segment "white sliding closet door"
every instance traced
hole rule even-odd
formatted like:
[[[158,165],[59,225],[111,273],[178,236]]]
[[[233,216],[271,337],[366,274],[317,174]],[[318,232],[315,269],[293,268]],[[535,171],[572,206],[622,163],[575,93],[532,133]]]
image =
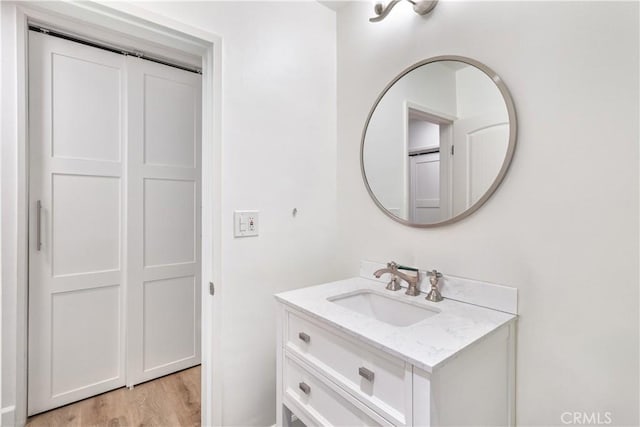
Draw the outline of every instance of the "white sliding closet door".
[[[124,240],[125,147],[124,114],[125,57],[30,31],[29,36],[29,123],[30,154],[29,205],[30,212],[29,245],[29,342],[28,413],[33,414],[125,385],[125,328],[123,323],[125,307]],[[38,200],[42,206],[38,213]]]
[[[130,142],[128,153],[129,157],[128,196],[129,204],[128,247],[129,256],[128,365],[127,385],[132,385],[200,363],[200,299],[200,135],[201,77],[197,74],[135,58],[128,58],[128,134]]]
[[[29,119],[30,139],[29,333],[28,411],[31,415],[119,387],[136,384],[200,363],[200,110],[201,75],[29,31]]]

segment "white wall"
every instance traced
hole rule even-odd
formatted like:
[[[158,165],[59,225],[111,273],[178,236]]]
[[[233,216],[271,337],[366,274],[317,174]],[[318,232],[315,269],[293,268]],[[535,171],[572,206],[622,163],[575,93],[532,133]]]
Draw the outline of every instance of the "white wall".
[[[341,248],[336,259],[354,276],[360,259],[397,262],[518,287],[521,313],[517,352],[517,425],[561,425],[561,414],[566,411],[611,412],[614,425],[638,425],[638,282],[638,249],[639,7],[638,2],[440,2],[430,16],[418,18],[404,1],[381,23],[369,23],[372,5],[364,1],[338,10],[338,212]],[[513,164],[502,185],[484,207],[460,223],[433,229],[413,229],[397,224],[381,213],[367,195],[359,171],[359,143],[364,121],[380,90],[400,71],[419,60],[444,54],[468,56],[489,65],[503,78],[513,95],[519,119],[519,138]]]
[[[223,392],[222,420],[224,425],[272,425],[275,419],[275,303],[272,295],[277,292],[332,280],[341,276],[333,269],[336,221],[336,48],[335,12],[315,2],[293,3],[263,2],[140,2],[139,7],[221,36],[223,41],[222,73],[223,77],[222,108],[222,211],[222,282],[215,285],[223,303],[221,348],[215,349],[222,358]],[[233,209],[260,209],[260,237],[233,239]],[[3,353],[10,355],[3,372],[16,357],[11,338],[4,335]],[[13,378],[9,378],[3,397],[3,407],[14,403]],[[3,292],[15,295],[15,280],[3,282]],[[12,186],[16,177],[3,170],[3,185]],[[15,337],[15,313],[12,320],[3,325]],[[128,4],[109,3],[110,7],[128,10]],[[8,40],[3,47],[3,56],[13,46]],[[299,210],[295,219],[291,213],[294,207]],[[9,278],[15,273],[4,268]]]
[[[426,121],[422,119],[409,119],[408,126],[408,152],[427,149],[438,148],[440,145],[440,125]]]
[[[495,111],[499,112],[504,121],[508,121],[508,115],[505,103],[500,92],[489,76],[472,66],[466,66],[456,71],[456,94],[457,118],[468,118],[480,115],[486,115],[488,111]]]

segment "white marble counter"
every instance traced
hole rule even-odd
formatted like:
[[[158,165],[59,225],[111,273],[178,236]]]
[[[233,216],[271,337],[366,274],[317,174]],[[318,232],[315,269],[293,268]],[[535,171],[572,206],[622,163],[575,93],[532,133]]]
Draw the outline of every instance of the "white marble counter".
[[[424,293],[416,297],[406,296],[403,290],[396,292],[385,290],[385,285],[377,281],[359,277],[348,279],[282,293],[275,295],[277,300],[318,320],[329,324],[363,342],[415,365],[429,372],[440,366],[464,349],[472,345],[480,339],[517,318],[515,315],[449,299],[436,303],[426,301]],[[328,300],[329,298],[358,290],[371,290],[403,301],[430,307],[441,312],[433,316],[412,325],[403,327],[394,326],[350,310]]]

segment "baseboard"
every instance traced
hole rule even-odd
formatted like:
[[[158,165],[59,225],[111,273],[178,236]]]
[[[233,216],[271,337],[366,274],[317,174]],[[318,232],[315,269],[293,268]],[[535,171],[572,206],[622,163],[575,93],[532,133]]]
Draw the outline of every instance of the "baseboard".
[[[15,426],[15,406],[9,406],[4,408],[0,409],[0,418],[1,416],[0,425],[3,427]]]

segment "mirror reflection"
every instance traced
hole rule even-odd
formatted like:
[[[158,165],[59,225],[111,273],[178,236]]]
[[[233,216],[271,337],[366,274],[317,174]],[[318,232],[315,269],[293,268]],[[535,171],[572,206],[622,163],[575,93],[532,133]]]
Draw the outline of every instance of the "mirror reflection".
[[[388,215],[409,225],[424,226],[453,222],[476,210],[491,194],[505,173],[515,145],[515,112],[506,87],[493,72],[481,64],[466,58],[462,60],[448,60],[424,61],[395,79],[382,95],[370,114],[363,136],[361,156],[363,175],[374,200]]]

